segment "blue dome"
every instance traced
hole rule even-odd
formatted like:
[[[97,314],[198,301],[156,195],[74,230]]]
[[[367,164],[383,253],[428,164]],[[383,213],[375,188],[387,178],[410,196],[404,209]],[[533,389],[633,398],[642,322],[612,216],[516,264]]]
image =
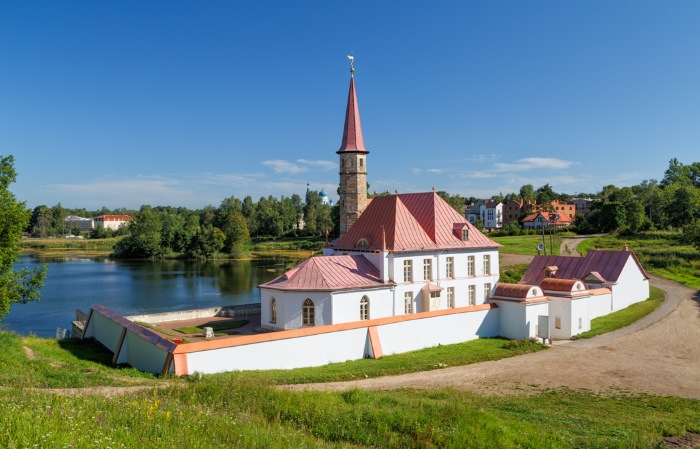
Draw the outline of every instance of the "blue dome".
[[[328,194],[322,189],[319,194],[320,197],[328,197]]]

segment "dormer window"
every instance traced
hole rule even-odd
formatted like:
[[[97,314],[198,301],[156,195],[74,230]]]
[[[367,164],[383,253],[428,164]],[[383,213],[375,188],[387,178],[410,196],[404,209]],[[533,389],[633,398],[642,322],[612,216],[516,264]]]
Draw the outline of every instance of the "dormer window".
[[[461,230],[463,231],[461,232],[462,236],[462,240],[464,241],[468,241],[469,239],[469,232],[468,228],[465,227],[465,228]]]
[[[369,247],[368,242],[366,239],[362,238],[356,243],[356,247],[362,248]]]
[[[545,278],[554,278],[558,269],[558,267],[556,266],[547,266],[544,271],[545,273]]]

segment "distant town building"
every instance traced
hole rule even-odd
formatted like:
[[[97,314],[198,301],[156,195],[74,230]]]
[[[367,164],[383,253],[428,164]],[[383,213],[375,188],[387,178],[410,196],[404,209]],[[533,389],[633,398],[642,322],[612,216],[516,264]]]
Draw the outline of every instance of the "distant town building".
[[[68,215],[64,220],[64,226],[70,230],[75,229],[81,230],[81,232],[93,230],[93,218],[86,218],[74,215]]]
[[[490,200],[478,200],[468,211],[466,215],[467,220],[472,224],[476,224],[477,220],[481,221],[484,229],[491,230],[501,229],[503,225],[503,203]]]
[[[552,226],[559,228],[566,227],[573,224],[573,218],[569,217],[566,212],[558,211],[560,212],[539,212],[529,215],[520,221],[525,229],[537,229],[546,228]]]
[[[542,212],[549,222],[549,213],[554,213],[558,215],[557,221],[567,221],[573,223],[577,210],[577,206],[572,202],[566,202],[555,200],[550,203],[544,204],[539,204],[534,201],[512,200],[507,203],[504,207],[503,222],[505,224],[515,221],[524,222],[519,218],[527,213],[533,219],[536,213]]]
[[[102,227],[108,229],[116,230],[128,224],[134,217],[127,215],[102,215],[93,218],[93,227],[95,228]]]

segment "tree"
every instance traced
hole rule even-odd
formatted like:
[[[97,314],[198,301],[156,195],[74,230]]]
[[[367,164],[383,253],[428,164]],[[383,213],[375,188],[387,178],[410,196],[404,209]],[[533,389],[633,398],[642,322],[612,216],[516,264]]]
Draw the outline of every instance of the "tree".
[[[519,194],[520,198],[524,201],[534,201],[536,198],[534,187],[532,184],[526,184],[521,187]]]
[[[694,220],[691,224],[687,225],[684,231],[685,236],[694,247],[700,252],[700,220]]]
[[[46,270],[45,266],[31,270],[24,268],[17,271],[14,266],[20,251],[18,244],[22,237],[23,229],[28,226],[31,213],[26,207],[25,203],[17,201],[14,195],[9,189],[10,184],[14,183],[16,179],[13,156],[0,156],[0,320],[9,312],[11,303],[25,303],[29,301],[39,300],[41,287],[45,278]]]

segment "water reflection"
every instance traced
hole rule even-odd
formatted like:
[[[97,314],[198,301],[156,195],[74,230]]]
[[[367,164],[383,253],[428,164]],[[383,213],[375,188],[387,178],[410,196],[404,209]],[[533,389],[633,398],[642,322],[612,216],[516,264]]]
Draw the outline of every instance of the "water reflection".
[[[48,266],[46,284],[42,292],[42,300],[38,303],[14,304],[2,327],[23,334],[33,333],[46,337],[54,337],[56,327],[69,327],[77,308],[87,310],[92,304],[99,303],[124,315],[159,312],[259,302],[258,285],[274,278],[299,261],[268,258],[249,260],[211,261],[194,262],[174,260],[156,261],[115,261],[103,258],[68,257],[62,258],[50,258],[24,255],[17,265],[31,268],[43,264]]]

